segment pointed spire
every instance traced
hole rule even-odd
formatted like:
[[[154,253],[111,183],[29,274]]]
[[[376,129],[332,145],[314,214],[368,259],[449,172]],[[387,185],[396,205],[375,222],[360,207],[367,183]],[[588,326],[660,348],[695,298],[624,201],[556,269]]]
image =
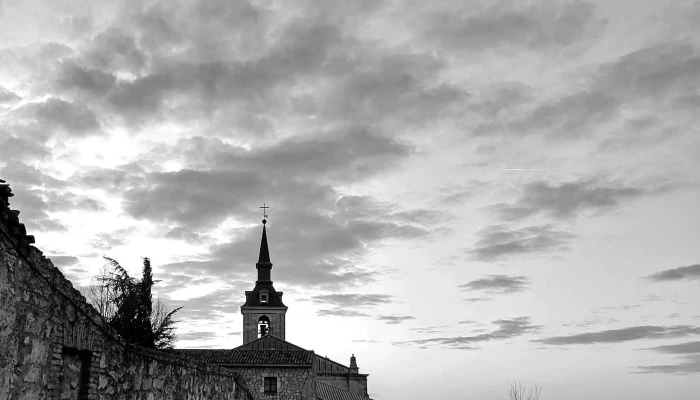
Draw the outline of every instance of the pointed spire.
[[[271,264],[268,245],[266,231],[266,220],[263,220],[263,229],[259,255],[258,264]]]
[[[357,374],[359,373],[359,369],[356,362],[356,358],[353,353],[350,360],[350,373],[353,374]]]
[[[256,283],[271,283],[271,273],[272,265],[270,258],[265,225],[267,221],[263,218],[263,229],[260,249],[259,258],[255,268],[258,270],[258,278]]]

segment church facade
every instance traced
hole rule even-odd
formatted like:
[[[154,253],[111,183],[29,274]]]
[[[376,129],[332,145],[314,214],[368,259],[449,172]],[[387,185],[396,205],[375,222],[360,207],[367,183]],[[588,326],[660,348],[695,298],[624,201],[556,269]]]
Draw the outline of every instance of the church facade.
[[[341,400],[369,400],[367,388],[367,374],[360,374],[354,354],[350,357],[349,366],[318,355],[311,351],[286,341],[286,313],[288,308],[283,302],[283,292],[275,290],[271,276],[272,265],[270,257],[266,229],[266,220],[263,220],[263,228],[258,262],[256,263],[257,277],[253,290],[245,292],[245,303],[240,307],[243,316],[242,345],[230,350],[176,349],[179,354],[200,361],[234,370],[244,378],[250,392],[257,399],[274,399],[279,400],[296,399]]]

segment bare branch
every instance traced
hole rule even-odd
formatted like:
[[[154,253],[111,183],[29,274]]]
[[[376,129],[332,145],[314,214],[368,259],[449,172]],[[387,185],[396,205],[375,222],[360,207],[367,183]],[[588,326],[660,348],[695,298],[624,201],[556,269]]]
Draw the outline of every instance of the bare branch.
[[[113,289],[108,283],[111,276],[110,268],[106,265],[104,265],[97,275],[93,276],[91,279],[90,285],[84,287],[82,291],[87,300],[104,318],[108,320],[113,316],[116,311],[116,308],[114,304],[114,298],[116,294]]]
[[[539,400],[539,398],[542,388],[536,385],[527,392],[526,387],[521,381],[509,381],[509,386],[508,390],[509,400]]]

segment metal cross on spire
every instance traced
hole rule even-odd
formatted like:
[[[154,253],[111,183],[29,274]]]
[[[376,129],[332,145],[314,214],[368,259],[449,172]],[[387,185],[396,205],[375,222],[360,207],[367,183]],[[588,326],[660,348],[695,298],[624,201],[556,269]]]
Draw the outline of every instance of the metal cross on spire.
[[[267,220],[266,220],[268,216],[266,212],[266,210],[270,208],[271,207],[266,206],[265,202],[264,205],[262,207],[258,207],[260,208],[264,211],[262,211],[263,221],[262,219],[263,224],[266,224]]]

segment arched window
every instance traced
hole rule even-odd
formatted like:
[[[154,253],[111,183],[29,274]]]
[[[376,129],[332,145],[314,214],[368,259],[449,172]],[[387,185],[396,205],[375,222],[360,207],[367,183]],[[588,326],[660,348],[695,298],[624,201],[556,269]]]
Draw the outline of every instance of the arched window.
[[[263,290],[260,291],[260,302],[263,303],[268,303],[269,301],[269,295],[268,291],[263,289]]]
[[[258,322],[258,338],[266,336],[270,333],[271,326],[270,325],[270,321],[268,317],[264,315],[259,317]]]

